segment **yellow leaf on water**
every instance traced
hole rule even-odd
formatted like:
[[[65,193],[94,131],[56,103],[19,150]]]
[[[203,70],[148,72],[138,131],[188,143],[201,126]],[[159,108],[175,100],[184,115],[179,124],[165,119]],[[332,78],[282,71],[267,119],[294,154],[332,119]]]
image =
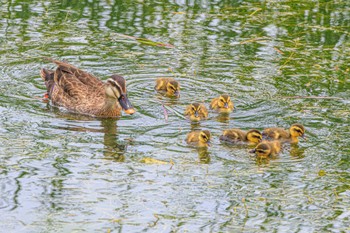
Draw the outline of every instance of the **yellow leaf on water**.
[[[321,176],[325,176],[326,175],[326,171],[324,170],[319,170],[318,175]]]
[[[163,161],[148,157],[144,157],[146,158],[142,158],[140,161],[140,162],[148,164],[169,164],[169,162]]]

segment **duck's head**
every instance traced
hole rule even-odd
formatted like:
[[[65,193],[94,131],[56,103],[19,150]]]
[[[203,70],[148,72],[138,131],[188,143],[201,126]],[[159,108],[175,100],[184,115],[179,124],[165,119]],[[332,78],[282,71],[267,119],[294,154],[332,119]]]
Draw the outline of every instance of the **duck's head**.
[[[290,129],[290,133],[292,137],[300,137],[305,138],[305,129],[303,125],[299,124],[295,124],[291,125]]]
[[[168,82],[166,87],[167,91],[166,91],[169,96],[174,96],[179,97],[180,93],[180,87],[179,83],[175,80],[172,80]]]
[[[207,146],[211,146],[210,145],[211,134],[209,130],[202,130],[199,135],[199,141]]]
[[[254,129],[248,131],[246,136],[248,141],[254,143],[258,143],[262,141],[262,135],[258,130]]]
[[[271,154],[271,150],[272,150],[270,145],[269,144],[265,142],[262,142],[258,144],[253,150],[249,151],[251,153],[255,153],[258,157],[262,158],[266,158]]]
[[[229,108],[229,103],[231,102],[230,97],[229,95],[225,94],[221,95],[220,95],[218,103],[218,105],[220,108],[227,109]]]
[[[135,110],[131,104],[127,96],[126,83],[125,79],[121,76],[117,75],[112,75],[106,82],[105,90],[106,92],[106,96],[109,98],[117,99],[121,107],[127,115],[128,114],[134,114]]]
[[[201,120],[200,116],[201,110],[202,112],[202,108],[201,104],[197,103],[192,103],[191,105],[190,103],[189,111],[190,119],[193,121],[197,121]]]

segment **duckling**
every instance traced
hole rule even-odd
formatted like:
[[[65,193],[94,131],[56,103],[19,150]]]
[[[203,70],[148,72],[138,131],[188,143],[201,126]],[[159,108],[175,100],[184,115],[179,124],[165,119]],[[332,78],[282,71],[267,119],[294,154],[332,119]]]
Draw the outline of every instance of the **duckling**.
[[[204,104],[196,103],[191,103],[186,109],[184,115],[189,117],[190,120],[196,122],[207,118],[208,116],[208,111]]]
[[[250,144],[256,144],[262,141],[262,134],[257,130],[256,129],[252,129],[248,131],[244,131],[240,129],[235,129],[237,128],[233,129],[224,130],[222,135],[221,135],[219,139],[222,141],[233,143],[243,142],[247,142]]]
[[[178,98],[180,94],[180,86],[179,82],[172,78],[159,78],[156,80],[156,84],[155,88],[157,91],[165,93],[168,96],[174,96]]]
[[[233,111],[234,107],[233,103],[230,99],[230,96],[226,94],[223,94],[216,98],[215,98],[211,101],[210,108],[215,110],[221,113],[229,113]]]
[[[254,153],[260,158],[267,158],[270,156],[274,156],[278,154],[281,150],[281,144],[279,141],[275,140],[276,141],[263,141],[256,146],[254,150],[249,151],[250,153]]]
[[[299,137],[305,138],[304,133],[305,135],[305,129],[303,125],[299,124],[292,124],[288,131],[282,128],[272,127],[274,128],[268,128],[264,129],[262,135],[267,138],[270,138],[276,140],[280,140],[284,142],[296,143],[299,141],[298,138]]]
[[[190,145],[198,147],[206,147],[210,146],[211,133],[207,130],[203,130],[201,131],[194,131],[189,133],[186,138],[186,142]]]

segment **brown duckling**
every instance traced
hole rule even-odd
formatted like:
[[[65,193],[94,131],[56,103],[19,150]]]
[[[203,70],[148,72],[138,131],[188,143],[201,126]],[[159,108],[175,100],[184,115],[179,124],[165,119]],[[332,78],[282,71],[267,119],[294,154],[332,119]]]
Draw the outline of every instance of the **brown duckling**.
[[[263,136],[269,139],[280,140],[283,142],[288,142],[295,143],[299,142],[298,137],[305,137],[305,129],[303,125],[299,124],[292,124],[288,131],[282,128],[273,127],[271,128],[267,128],[263,130]]]
[[[190,145],[198,147],[206,147],[210,146],[211,133],[207,130],[203,130],[201,131],[194,131],[189,133],[186,138],[186,142]]]
[[[195,121],[196,122],[207,118],[208,116],[208,111],[204,104],[196,103],[191,103],[186,109],[184,115],[188,117],[191,121]]]
[[[251,150],[250,153],[254,153],[260,158],[267,158],[270,156],[274,156],[278,154],[281,150],[281,144],[279,141],[275,140],[276,141],[263,141],[256,146],[255,149]]]
[[[234,107],[233,103],[230,99],[230,96],[226,94],[223,94],[216,98],[215,98],[211,101],[210,108],[215,110],[221,113],[229,113],[233,111]]]
[[[96,77],[65,62],[47,58],[58,66],[55,71],[51,70],[41,69],[41,76],[44,80],[47,88],[47,95],[53,105],[63,107],[69,111],[92,116],[101,117],[115,117],[121,115],[121,110],[128,114],[133,114],[135,111],[128,99],[125,79],[121,76],[117,75],[112,75],[105,83]]]
[[[180,94],[180,86],[179,82],[172,78],[159,78],[156,80],[156,84],[155,88],[157,91],[165,93],[168,96],[174,96],[178,98]]]
[[[256,129],[252,129],[248,131],[244,131],[240,129],[235,128],[233,129],[224,130],[222,135],[221,135],[219,139],[222,141],[228,142],[231,143],[238,143],[242,142],[252,144],[256,144],[262,141],[262,134],[257,130]]]

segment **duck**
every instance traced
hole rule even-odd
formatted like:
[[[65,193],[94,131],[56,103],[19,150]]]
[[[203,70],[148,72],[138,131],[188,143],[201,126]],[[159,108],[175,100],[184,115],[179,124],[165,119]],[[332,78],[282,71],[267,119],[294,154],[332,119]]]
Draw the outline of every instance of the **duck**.
[[[218,97],[213,99],[210,104],[210,108],[217,111],[217,112],[222,113],[228,113],[232,112],[234,108],[234,104],[233,103],[230,99],[230,96],[226,94],[223,94]]]
[[[187,134],[186,140],[187,144],[197,147],[208,147],[210,146],[211,134],[209,130],[203,130],[199,131],[194,131]]]
[[[268,139],[279,140],[284,141],[282,142],[298,143],[298,137],[306,138],[305,137],[305,128],[302,124],[294,123],[296,124],[292,124],[289,130],[284,130],[286,129],[276,127],[268,128],[264,129],[262,133],[263,137]]]
[[[188,117],[191,121],[196,122],[197,122],[201,120],[206,119],[208,116],[208,111],[204,104],[197,103],[193,103],[188,106],[187,107],[185,111],[184,115]]]
[[[255,153],[256,154],[258,158],[267,158],[272,156],[276,156],[281,150],[281,145],[280,141],[277,140],[273,141],[267,141],[265,140],[261,142],[252,150],[248,152],[253,153]]]
[[[163,93],[167,96],[172,97],[177,97],[177,99],[180,95],[180,85],[178,81],[177,81],[173,78],[157,78],[156,81],[155,89],[159,92]]]
[[[228,129],[223,131],[223,134],[218,138],[222,141],[232,143],[239,143],[241,142],[251,144],[256,144],[262,141],[262,135],[259,130],[254,129],[248,130],[250,131],[246,131],[236,128],[232,128],[234,129]]]
[[[136,112],[128,98],[126,86],[126,80],[121,76],[116,74],[112,75],[104,82],[98,78],[64,61],[55,60],[51,58],[46,58],[57,65],[56,71],[43,68],[41,69],[40,74],[45,83],[48,92],[45,94],[51,102],[52,105],[64,108],[70,112],[97,117],[120,117],[122,109],[127,114],[133,114]]]

